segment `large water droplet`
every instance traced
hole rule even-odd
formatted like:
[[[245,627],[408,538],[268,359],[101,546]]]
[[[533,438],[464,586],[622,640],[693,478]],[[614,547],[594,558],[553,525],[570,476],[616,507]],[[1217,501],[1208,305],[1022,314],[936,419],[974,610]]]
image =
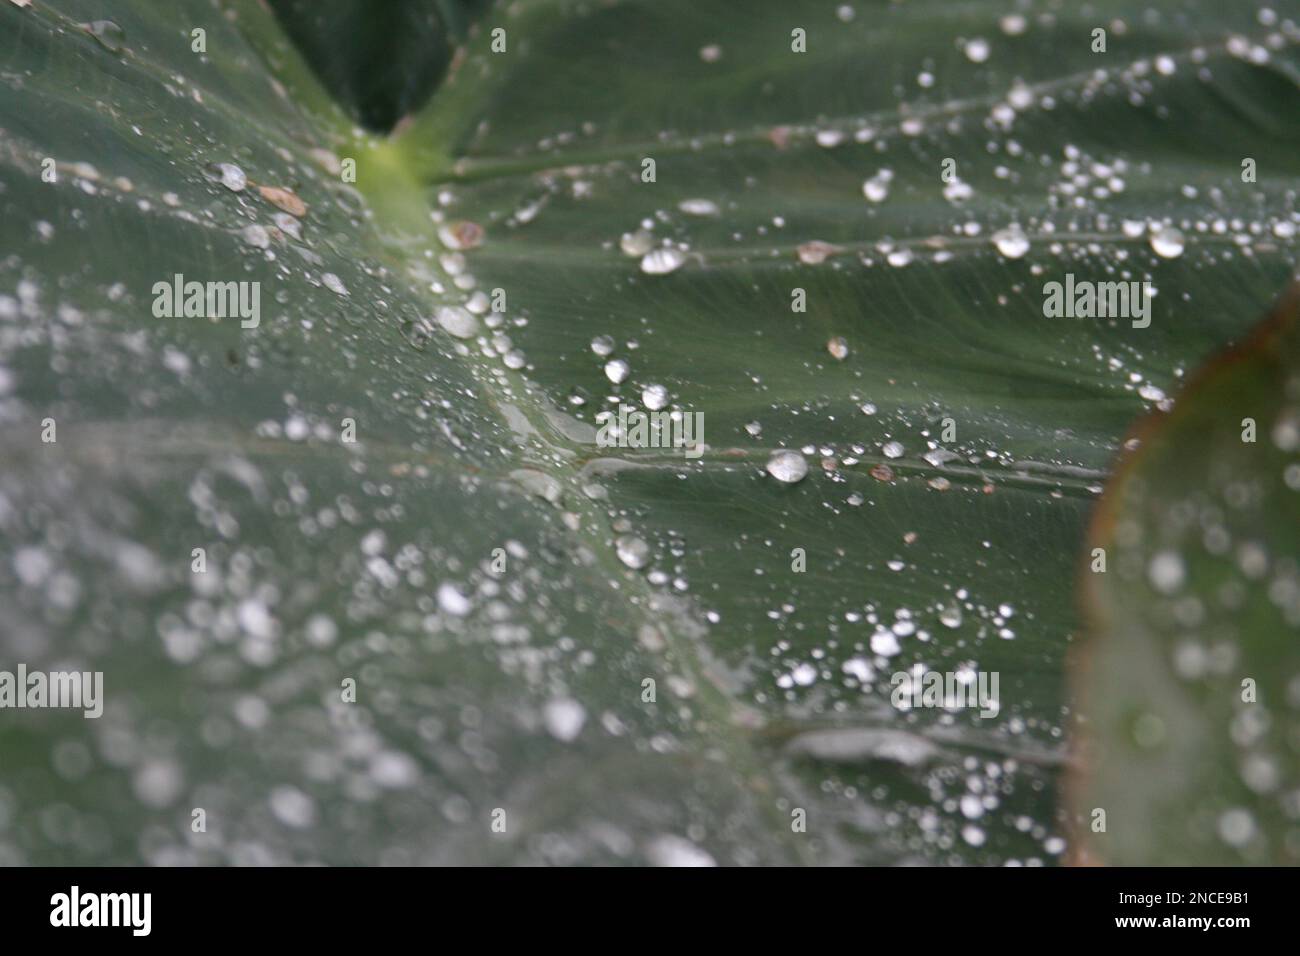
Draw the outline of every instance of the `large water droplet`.
[[[266,228],[258,224],[251,224],[242,229],[242,236],[245,242],[256,248],[263,249],[268,248],[270,244],[270,237]]]
[[[694,198],[681,201],[678,205],[679,210],[689,215],[702,216],[714,216],[719,214],[719,207],[711,200],[699,198]]]
[[[205,174],[211,179],[217,182],[234,192],[241,192],[247,187],[247,177],[242,168],[237,165],[229,163],[211,163],[205,169]]]
[[[642,538],[632,535],[625,535],[618,538],[615,543],[616,551],[619,560],[629,568],[638,569],[642,568],[648,563],[650,556],[650,550],[648,545]]]
[[[967,41],[964,46],[964,50],[965,54],[970,61],[976,63],[983,63],[989,58],[990,52],[990,46],[987,40],[977,37]]]
[[[1150,238],[1151,248],[1160,256],[1164,258],[1176,258],[1184,252],[1185,240],[1183,235],[1177,228],[1166,226],[1153,233]]]
[[[645,273],[651,275],[661,275],[670,273],[681,267],[686,259],[685,253],[676,248],[660,248],[647,253],[641,260],[641,270]]]
[[[645,407],[651,411],[662,410],[669,402],[669,393],[666,387],[658,384],[652,384],[645,387],[642,392],[642,401]]]
[[[548,702],[545,706],[543,714],[546,727],[549,733],[557,739],[568,742],[577,738],[586,720],[586,711],[582,704],[571,698],[558,698]]]
[[[1148,576],[1152,587],[1162,594],[1173,594],[1182,587],[1185,577],[1185,567],[1182,557],[1175,551],[1161,551],[1154,556],[1148,565]]]
[[[642,229],[631,233],[624,233],[620,240],[620,247],[623,253],[631,257],[642,257],[653,248],[654,237],[648,230]]]
[[[1028,238],[1017,224],[995,232],[991,237],[994,244],[1000,254],[1007,258],[1016,259],[1023,257],[1028,251],[1030,246]]]
[[[882,169],[873,177],[865,181],[862,188],[864,196],[870,201],[876,203],[882,202],[888,197],[889,185],[893,177],[892,169]]]
[[[808,466],[805,458],[799,452],[787,450],[781,450],[774,453],[770,458],[766,466],[766,472],[781,483],[795,483],[803,479],[808,471]]]
[[[607,378],[614,384],[620,384],[626,379],[630,371],[630,367],[626,361],[622,359],[613,359],[604,365],[604,371]]]
[[[478,332],[478,323],[476,318],[464,308],[453,306],[445,306],[439,308],[435,314],[436,321],[445,331],[458,338],[470,338]]]
[[[802,244],[797,247],[797,256],[802,263],[810,265],[818,265],[842,251],[841,247],[818,240],[813,240]]]

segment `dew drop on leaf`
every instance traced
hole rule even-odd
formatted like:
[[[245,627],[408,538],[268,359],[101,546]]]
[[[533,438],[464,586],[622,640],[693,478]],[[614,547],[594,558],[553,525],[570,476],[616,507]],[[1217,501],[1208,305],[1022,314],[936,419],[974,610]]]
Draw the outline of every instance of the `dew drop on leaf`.
[[[616,553],[620,561],[629,568],[640,569],[648,563],[650,555],[650,550],[648,545],[642,538],[632,535],[619,536],[615,543]]]
[[[685,253],[675,248],[664,248],[651,251],[644,256],[641,261],[641,271],[650,275],[662,275],[670,273],[681,267],[686,259]]]
[[[469,312],[460,306],[443,306],[436,311],[435,318],[440,327],[455,337],[464,339],[473,337],[478,332],[478,320]]]
[[[237,165],[230,163],[219,163],[211,163],[205,168],[205,172],[209,179],[220,183],[233,192],[241,192],[247,187],[247,177],[243,169]]]
[[[720,208],[711,200],[699,198],[682,200],[678,205],[679,210],[689,215],[698,216],[717,216]]]
[[[652,411],[662,410],[668,404],[669,398],[668,390],[663,385],[652,384],[645,387],[642,392],[642,401],[645,407]]]
[[[1181,255],[1184,250],[1185,242],[1184,236],[1178,229],[1166,226],[1151,234],[1150,240],[1151,248],[1160,256],[1164,258],[1175,258]]]
[[[772,455],[766,465],[766,472],[778,481],[789,484],[797,483],[807,475],[808,469],[807,461],[799,452],[788,450],[779,450]]]
[[[604,372],[609,381],[616,385],[622,383],[627,377],[630,371],[630,367],[626,361],[622,359],[613,359],[604,365]]]
[[[1018,259],[1022,257],[1028,252],[1030,244],[1028,239],[1019,226],[1014,225],[993,233],[991,238],[999,253],[1003,256],[1010,259]]]
[[[269,248],[270,243],[270,237],[268,232],[265,227],[257,224],[251,224],[242,229],[242,236],[245,242],[251,246],[261,249]]]
[[[640,257],[646,255],[653,247],[654,237],[648,230],[642,229],[629,233],[624,233],[620,239],[620,248],[625,255],[632,257]]]

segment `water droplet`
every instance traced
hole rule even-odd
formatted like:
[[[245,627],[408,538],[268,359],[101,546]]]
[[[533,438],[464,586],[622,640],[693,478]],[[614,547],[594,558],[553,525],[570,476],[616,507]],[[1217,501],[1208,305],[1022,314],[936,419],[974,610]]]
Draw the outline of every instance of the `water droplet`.
[[[594,354],[600,357],[605,357],[611,354],[615,347],[615,340],[611,337],[607,335],[601,335],[593,338],[590,344],[590,348]]]
[[[849,355],[849,347],[847,341],[844,337],[836,337],[829,340],[826,347],[829,354],[837,360],[843,360]]]
[[[1185,240],[1183,235],[1177,228],[1166,226],[1153,233],[1150,238],[1151,248],[1160,256],[1164,258],[1176,258],[1184,252]]]
[[[1150,383],[1144,383],[1138,390],[1139,395],[1145,400],[1155,402],[1160,402],[1166,400],[1166,395],[1164,391],[1157,386]]]
[[[967,183],[959,179],[955,179],[944,186],[943,192],[944,198],[951,202],[958,203],[963,202],[969,199],[973,196],[973,188]]]
[[[620,561],[626,566],[633,569],[643,568],[648,562],[650,557],[650,550],[648,545],[642,538],[632,535],[623,535],[616,540],[615,545],[616,553]]]
[[[616,385],[622,383],[627,377],[630,371],[630,367],[626,361],[622,359],[613,359],[606,363],[604,370],[605,374],[609,381]]]
[[[818,240],[814,240],[799,245],[796,251],[800,262],[810,265],[818,265],[842,251],[841,247]]]
[[[665,834],[654,838],[646,847],[646,856],[652,865],[659,867],[714,867],[718,865],[709,853],[688,840],[671,834]]]
[[[631,257],[642,257],[653,248],[654,240],[653,234],[644,228],[635,232],[623,234],[620,240],[620,247],[623,253]]]
[[[343,282],[335,273],[327,272],[321,275],[322,282],[326,288],[338,295],[343,296],[349,296],[350,294]]]
[[[965,42],[964,49],[965,54],[970,61],[976,63],[983,63],[989,58],[990,52],[990,47],[988,41],[982,38],[977,37]]]
[[[549,733],[558,740],[569,742],[577,738],[586,721],[586,711],[582,704],[571,698],[558,698],[550,701],[545,705],[543,714],[546,727]]]
[[[475,248],[482,244],[485,234],[483,227],[471,221],[459,221],[444,225],[438,231],[439,238],[446,247],[455,250],[463,250]]]
[[[999,26],[1006,35],[1013,36],[1021,35],[1027,30],[1028,24],[1026,17],[1020,14],[1009,14],[1002,17],[999,21]]]
[[[237,165],[229,163],[212,163],[205,168],[206,175],[211,179],[220,183],[233,192],[241,192],[247,187],[247,177],[242,168]]]
[[[125,48],[126,34],[122,27],[112,20],[98,20],[80,25],[102,46],[113,53],[119,53]]]
[[[1161,551],[1152,558],[1148,567],[1148,577],[1152,587],[1164,595],[1172,594],[1182,587],[1185,577],[1185,567],[1182,557],[1175,551]]]
[[[268,232],[263,226],[256,224],[251,224],[242,229],[242,236],[245,242],[256,248],[263,249],[268,248],[270,244],[270,237]]]
[[[1023,257],[1029,250],[1030,244],[1027,237],[1018,225],[1013,225],[993,233],[991,238],[999,253],[1007,258],[1016,259]]]
[[[1218,822],[1218,831],[1221,838],[1228,844],[1235,847],[1243,847],[1250,843],[1256,832],[1255,822],[1249,811],[1241,808],[1233,808],[1221,813]]]
[[[437,599],[440,609],[444,612],[453,616],[462,617],[469,613],[472,606],[470,600],[454,585],[445,582],[439,585],[437,593]]]
[[[959,627],[963,621],[963,615],[960,606],[955,603],[943,607],[939,613],[939,620],[946,627],[954,629]]]
[[[901,649],[897,636],[892,631],[881,630],[874,633],[870,640],[870,646],[873,653],[887,657],[893,656],[899,653]]]
[[[873,177],[865,181],[862,188],[864,196],[870,201],[876,203],[882,202],[888,197],[889,185],[893,177],[892,169],[882,169]]]
[[[894,459],[900,458],[904,453],[904,447],[900,442],[894,441],[889,441],[882,448],[882,452],[887,458]]]
[[[806,460],[799,452],[787,450],[779,450],[771,456],[766,466],[766,472],[781,483],[797,483],[807,475],[808,467]]]
[[[687,259],[685,253],[676,248],[660,248],[647,253],[641,260],[641,270],[645,273],[651,275],[662,275],[670,273],[681,267]]]
[[[440,327],[455,337],[464,339],[474,336],[478,331],[478,320],[467,310],[457,306],[442,306],[436,311],[435,318]]]
[[[815,682],[818,675],[817,667],[809,663],[805,662],[796,666],[791,673],[791,679],[795,685],[804,687],[809,686]]]
[[[301,240],[302,236],[302,225],[297,218],[286,213],[277,213],[273,216],[273,220],[277,228],[290,237],[296,240]]]
[[[314,825],[316,818],[316,807],[312,798],[294,786],[278,786],[270,794],[270,806],[275,817],[284,825],[297,829],[305,829]]]
[[[719,214],[719,207],[711,200],[700,198],[682,200],[678,205],[679,210],[689,215],[700,216],[715,216]]]
[[[667,388],[658,384],[652,384],[645,387],[642,392],[642,403],[648,410],[655,411],[663,409],[668,403],[670,397]]]

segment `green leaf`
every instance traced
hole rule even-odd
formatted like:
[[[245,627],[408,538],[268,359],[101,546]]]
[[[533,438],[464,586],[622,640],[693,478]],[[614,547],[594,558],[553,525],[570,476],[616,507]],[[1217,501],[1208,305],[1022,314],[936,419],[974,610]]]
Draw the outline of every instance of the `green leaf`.
[[[1137,429],[1134,453],[1122,468],[1097,514],[1091,544],[1104,550],[1105,573],[1087,574],[1085,588],[1095,640],[1088,645],[1080,690],[1088,714],[1088,744],[1075,796],[1076,811],[1087,821],[1077,851],[1116,864],[1295,864],[1300,857],[1291,802],[1300,774],[1295,752],[1300,592],[1300,336],[1298,298],[1293,293],[1247,341],[1210,364],[1187,387],[1171,414]],[[1104,809],[1104,831],[1090,825]]]
[[[295,50],[278,18],[254,1],[115,4],[116,31],[85,32],[99,5],[62,0],[0,11],[0,217],[7,240],[0,264],[0,414],[6,437],[0,497],[0,663],[104,670],[106,711],[97,722],[63,711],[0,711],[0,859],[22,862],[1052,862],[1067,848],[1057,800],[1068,726],[1063,663],[1077,625],[1072,580],[1086,519],[1126,425],[1215,349],[1241,334],[1290,276],[1294,254],[1298,83],[1293,29],[1205,0],[1148,11],[1117,2],[1008,20],[1004,4],[747,4],[745,15],[686,1],[493,3],[434,93],[390,138],[357,133],[348,112],[380,127],[415,106],[439,54],[372,36],[338,63],[347,7]],[[597,415],[655,384],[679,412],[704,414],[704,454],[596,446]],[[1044,318],[1042,287],[1066,274],[1155,284],[1152,320]],[[261,324],[153,317],[153,286],[179,273],[198,281],[260,281]],[[914,668],[1000,674],[999,714],[893,707],[891,674]],[[808,476],[786,485],[764,470],[776,449],[801,450]],[[299,232],[255,186],[293,190],[308,207]],[[207,171],[233,163],[255,184],[234,193]],[[1098,23],[1111,30],[1108,53],[1089,50]],[[969,195],[939,176],[950,157]],[[1244,143],[1260,180],[1241,182]],[[207,54],[192,53],[191,30],[207,30]],[[57,421],[58,442],[41,442],[43,418]],[[58,183],[41,182],[44,158],[56,159]],[[620,385],[604,369],[613,359],[629,365]],[[392,73],[366,85],[387,50]]]

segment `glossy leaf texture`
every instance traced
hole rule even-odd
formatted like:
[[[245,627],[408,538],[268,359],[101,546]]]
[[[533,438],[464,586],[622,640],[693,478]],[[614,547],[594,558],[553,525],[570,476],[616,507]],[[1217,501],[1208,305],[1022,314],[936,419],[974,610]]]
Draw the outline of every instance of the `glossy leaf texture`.
[[[1078,625],[1072,585],[1088,514],[1130,420],[1171,396],[1185,373],[1244,332],[1290,278],[1295,250],[1297,64],[1295,15],[1254,5],[1096,3],[1085,12],[994,3],[752,4],[521,2],[489,6],[433,96],[388,139],[358,135],[268,10],[256,3],[121,3],[114,30],[85,31],[98,5],[68,1],[0,10],[0,203],[7,255],[0,263],[0,408],[7,440],[0,485],[1,660],[105,671],[105,716],[8,711],[0,725],[0,856],[18,862],[896,862],[1039,863],[1063,857],[1069,821],[1057,808],[1069,721],[1063,668]],[[202,281],[259,281],[261,325],[153,316],[153,286],[178,274]],[[598,414],[625,403],[703,415],[705,452],[597,447]],[[1152,319],[1045,317],[1043,286],[1076,278],[1152,283]],[[893,706],[894,673],[1000,674],[997,714]],[[808,475],[787,484],[766,469],[776,449],[798,452]],[[297,222],[257,188],[292,189],[307,208]],[[207,28],[207,54],[191,52],[194,27]],[[1108,29],[1107,52],[1091,52],[1094,27]],[[41,182],[43,158],[56,159],[58,183]]]

